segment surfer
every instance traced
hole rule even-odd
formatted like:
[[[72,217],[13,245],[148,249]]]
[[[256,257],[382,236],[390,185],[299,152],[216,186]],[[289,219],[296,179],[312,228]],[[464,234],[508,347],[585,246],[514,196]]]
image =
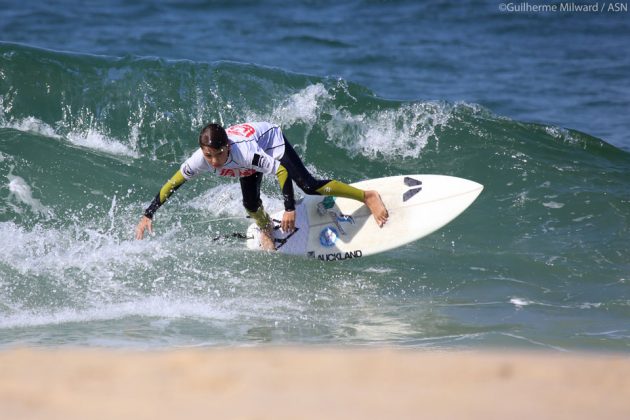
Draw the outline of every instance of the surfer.
[[[282,191],[285,210],[281,224],[282,231],[291,232],[295,227],[295,202],[292,180],[308,195],[326,195],[349,198],[363,202],[370,210],[378,225],[382,227],[388,219],[388,213],[377,190],[364,191],[335,180],[318,180],[311,175],[278,126],[265,122],[250,122],[229,127],[226,131],[221,125],[213,123],[206,125],[202,130],[199,137],[199,149],[185,161],[172,177],[162,187],[145,212],[136,228],[136,239],[143,239],[145,230],[152,232],[152,219],[158,208],[186,181],[203,172],[212,172],[220,176],[239,177],[244,206],[248,214],[256,223],[263,233],[261,240],[262,247],[267,250],[275,250],[271,219],[263,207],[260,197],[260,190],[263,174],[276,174]]]

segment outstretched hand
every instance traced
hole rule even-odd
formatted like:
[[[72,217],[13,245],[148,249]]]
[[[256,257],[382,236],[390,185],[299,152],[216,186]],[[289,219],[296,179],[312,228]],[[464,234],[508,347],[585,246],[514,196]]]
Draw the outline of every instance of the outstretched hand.
[[[153,234],[152,225],[152,221],[149,217],[143,216],[137,226],[135,232],[135,238],[138,240],[142,240],[144,236],[144,231],[147,230],[151,234]]]

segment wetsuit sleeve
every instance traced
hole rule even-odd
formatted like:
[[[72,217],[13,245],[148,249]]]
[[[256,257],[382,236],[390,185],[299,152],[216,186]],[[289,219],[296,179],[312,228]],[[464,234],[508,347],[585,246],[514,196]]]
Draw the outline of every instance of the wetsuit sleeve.
[[[284,166],[279,165],[276,174],[280,185],[284,200],[285,211],[291,211],[295,210],[295,202],[293,184],[292,180],[288,174],[288,172]]]
[[[159,207],[166,202],[173,192],[177,190],[186,180],[181,170],[178,170],[163,186],[160,191],[155,197],[147,209],[145,209],[144,214],[147,217],[151,219]]]

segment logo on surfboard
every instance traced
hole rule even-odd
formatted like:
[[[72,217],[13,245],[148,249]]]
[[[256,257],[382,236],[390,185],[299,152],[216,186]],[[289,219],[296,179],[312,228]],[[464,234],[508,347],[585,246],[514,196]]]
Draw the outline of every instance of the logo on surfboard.
[[[315,251],[310,251],[307,253],[307,257],[312,258],[316,258],[322,261],[337,261],[355,258],[359,258],[363,256],[363,250],[354,250],[356,251],[339,252],[335,253],[321,254],[316,255]]]
[[[330,226],[323,229],[320,233],[319,237],[321,245],[325,247],[330,247],[334,246],[334,245],[337,240],[339,236],[339,232],[334,227]]]

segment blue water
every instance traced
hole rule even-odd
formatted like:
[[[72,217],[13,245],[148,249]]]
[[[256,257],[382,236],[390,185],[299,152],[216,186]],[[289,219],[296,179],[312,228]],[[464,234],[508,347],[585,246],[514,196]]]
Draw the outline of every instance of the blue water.
[[[154,347],[306,343],[380,345],[439,348],[476,347],[514,347],[627,351],[630,346],[630,135],[630,14],[626,12],[501,12],[499,2],[361,1],[338,3],[330,1],[268,2],[139,1],[89,2],[0,1],[0,345],[88,345]],[[246,229],[237,183],[210,177],[186,184],[158,214],[155,236],[144,242],[133,241],[133,229],[144,207],[183,159],[194,151],[198,129],[210,120],[228,125],[255,119],[278,122],[315,174],[347,181],[409,173],[437,173],[473,179],[486,187],[476,203],[453,223],[419,242],[370,258],[335,265],[246,252],[238,241],[211,242],[213,237]],[[266,208],[282,208],[281,196],[273,179],[262,184]]]

